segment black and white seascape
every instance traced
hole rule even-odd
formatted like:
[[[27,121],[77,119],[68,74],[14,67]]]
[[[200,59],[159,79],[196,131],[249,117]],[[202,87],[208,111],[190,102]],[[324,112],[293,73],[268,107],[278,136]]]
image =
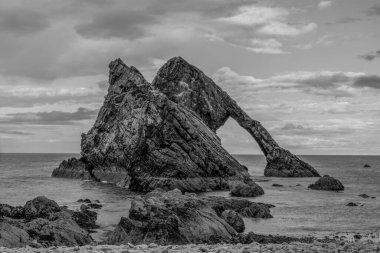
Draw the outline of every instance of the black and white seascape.
[[[380,33],[377,26],[380,21],[380,4],[375,1],[333,0],[280,1],[220,0],[193,1],[155,0],[91,0],[67,1],[45,0],[0,0],[0,252],[380,252],[380,92]]]

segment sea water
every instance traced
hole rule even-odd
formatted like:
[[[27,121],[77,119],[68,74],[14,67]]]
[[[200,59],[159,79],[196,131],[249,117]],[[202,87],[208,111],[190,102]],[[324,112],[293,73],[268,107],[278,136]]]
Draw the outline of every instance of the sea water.
[[[265,195],[249,199],[253,201],[273,204],[276,206],[270,210],[274,218],[268,219],[245,219],[246,227],[246,232],[251,231],[264,234],[301,235],[316,235],[329,234],[337,232],[357,232],[380,233],[380,156],[300,156],[306,161],[316,168],[321,175],[329,175],[339,179],[344,185],[346,189],[342,192],[335,192],[308,190],[307,186],[317,180],[316,178],[272,178],[264,177],[265,159],[262,155],[235,155],[236,159],[242,164],[248,167],[250,175],[265,191]],[[52,178],[51,173],[59,164],[62,160],[72,157],[79,157],[79,154],[0,154],[0,202],[12,205],[24,205],[26,201],[42,195],[54,200],[61,205],[65,205],[72,209],[79,209],[80,203],[75,202],[82,197],[100,201],[104,206],[99,211],[98,221],[100,228],[94,236],[98,240],[102,239],[104,232],[111,231],[118,222],[121,216],[127,216],[134,193],[111,185],[97,182],[57,178]],[[203,194],[229,197],[229,191],[219,191]],[[375,198],[365,199],[357,196],[364,193]],[[345,206],[350,202],[354,202],[360,205],[353,207]],[[363,164],[370,164],[371,168],[364,168]],[[273,183],[283,185],[282,187],[274,187]]]

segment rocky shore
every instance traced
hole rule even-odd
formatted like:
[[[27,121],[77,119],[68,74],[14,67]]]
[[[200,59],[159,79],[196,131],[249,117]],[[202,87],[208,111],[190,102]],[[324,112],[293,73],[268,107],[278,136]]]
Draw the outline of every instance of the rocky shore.
[[[95,253],[176,253],[199,253],[203,252],[218,253],[249,253],[254,252],[267,253],[280,253],[295,252],[316,253],[323,252],[327,253],[346,252],[380,252],[380,243],[375,243],[370,241],[366,242],[357,241],[359,242],[335,242],[323,243],[316,241],[309,243],[296,242],[277,244],[261,244],[257,243],[245,244],[218,244],[216,245],[200,244],[174,245],[160,246],[156,244],[142,245],[137,245],[129,244],[117,246],[113,245],[81,246],[83,247],[54,247],[42,249],[37,249],[29,247],[24,248],[12,249],[0,247],[0,252],[9,253],[64,253],[68,252]]]

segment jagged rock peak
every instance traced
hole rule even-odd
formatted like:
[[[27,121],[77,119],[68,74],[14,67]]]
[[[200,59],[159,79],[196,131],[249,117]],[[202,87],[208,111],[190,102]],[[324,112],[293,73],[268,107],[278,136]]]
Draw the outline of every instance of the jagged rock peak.
[[[124,77],[125,78],[129,80],[131,81],[122,84],[126,85],[133,85],[135,84],[148,83],[138,69],[133,66],[128,67],[120,58],[119,58],[115,60],[110,62],[109,67],[109,82],[110,86],[112,86],[120,79]]]

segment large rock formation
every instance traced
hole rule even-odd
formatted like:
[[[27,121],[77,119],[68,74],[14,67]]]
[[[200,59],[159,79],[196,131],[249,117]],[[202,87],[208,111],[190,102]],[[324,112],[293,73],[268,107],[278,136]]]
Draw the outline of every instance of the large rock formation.
[[[93,239],[90,235],[90,230],[98,226],[95,223],[97,217],[96,213],[89,210],[81,211],[73,211],[60,206],[54,201],[42,196],[41,196],[27,202],[23,207],[14,207],[4,204],[0,204],[0,247],[22,247],[29,246],[36,247],[59,246],[70,246],[85,245],[93,243]]]
[[[230,181],[239,181],[248,183],[257,190],[258,195],[263,194],[262,189],[251,180],[246,168],[238,163],[221,145],[220,139],[203,121],[197,114],[188,108],[171,100],[164,94],[150,85],[136,68],[126,65],[119,59],[110,63],[109,86],[108,93],[94,125],[88,133],[82,135],[82,159],[66,162],[53,172],[54,176],[78,175],[81,179],[84,175],[89,175],[98,180],[108,182],[137,191],[150,191],[157,188],[170,189],[178,188],[184,191],[202,191],[228,189]],[[74,166],[79,165],[80,173],[73,173],[73,169],[70,164]],[[86,164],[87,173],[83,173],[83,163]]]
[[[155,243],[164,245],[169,244],[206,243],[222,241],[227,241],[233,238],[238,232],[227,222],[237,226],[240,233],[244,228],[244,224],[242,220],[238,221],[232,217],[227,213],[235,213],[239,207],[244,206],[253,208],[259,206],[267,208],[266,204],[253,203],[246,200],[237,200],[218,197],[201,198],[193,194],[183,194],[178,190],[173,190],[168,192],[164,192],[160,190],[156,190],[141,198],[137,198],[132,202],[128,217],[122,217],[118,225],[115,229],[109,236],[106,242],[108,244],[124,244],[129,243],[138,244],[145,243],[143,244]],[[251,211],[240,215],[244,216],[257,217],[252,214],[260,212]]]
[[[264,172],[265,176],[290,177],[309,177],[320,176],[314,168],[288,151],[280,147],[263,126],[257,121],[250,118],[237,104],[232,98],[199,69],[191,65],[180,57],[175,57],[162,66],[154,80],[152,85],[167,95],[169,99],[177,103],[185,106],[198,114],[207,125],[214,131],[218,129],[231,117],[255,139],[261,149],[267,160],[267,165]]]
[[[265,170],[265,176],[320,176],[312,167],[278,145],[258,121],[252,120],[226,93],[201,71],[189,64],[179,56],[168,61],[159,71],[152,84],[148,83],[136,68],[127,66],[119,59],[110,63],[109,84],[108,93],[94,125],[88,133],[82,135],[81,152],[82,157],[78,159],[73,158],[64,162],[53,172],[53,176],[86,179],[90,178],[111,183],[137,191],[150,191],[157,188],[170,189],[178,188],[184,191],[204,191],[230,189],[230,182],[241,182],[250,187],[250,196],[257,196],[264,193],[262,189],[250,179],[247,168],[241,165],[221,146],[221,142],[215,132],[223,125],[228,118],[232,117],[255,138],[267,159],[268,163]]]

